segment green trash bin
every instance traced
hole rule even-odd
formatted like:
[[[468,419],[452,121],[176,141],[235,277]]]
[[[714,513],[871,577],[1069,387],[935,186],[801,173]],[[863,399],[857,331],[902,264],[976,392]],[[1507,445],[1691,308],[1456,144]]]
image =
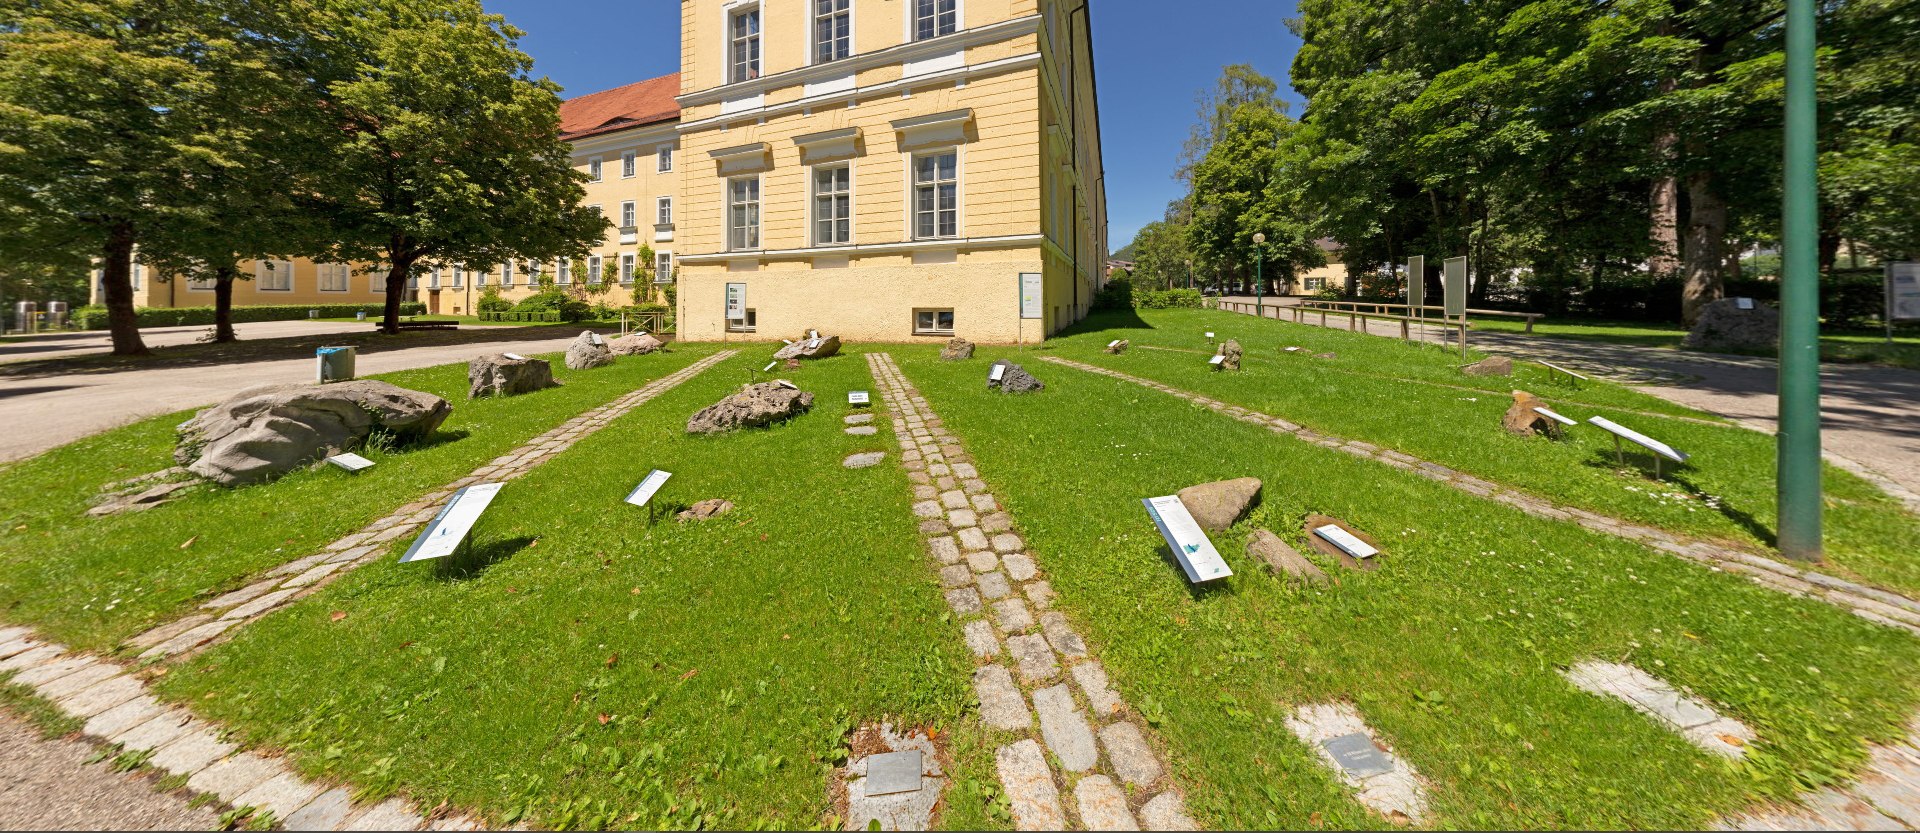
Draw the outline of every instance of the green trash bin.
[[[355,376],[356,348],[352,346],[318,347],[316,354],[317,376],[316,380],[321,383],[352,380]]]

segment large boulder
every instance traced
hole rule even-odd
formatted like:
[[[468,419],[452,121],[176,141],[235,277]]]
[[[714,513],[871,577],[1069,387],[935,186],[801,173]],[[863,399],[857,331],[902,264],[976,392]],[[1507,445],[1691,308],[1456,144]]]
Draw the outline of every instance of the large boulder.
[[[1778,312],[1772,307],[1747,299],[1723,299],[1709,303],[1702,308],[1698,320],[1683,341],[1683,348],[1707,351],[1728,352],[1769,352],[1777,349],[1780,323]],[[1750,305],[1752,309],[1741,309],[1743,302]]]
[[[954,361],[969,360],[973,358],[976,345],[962,338],[956,337],[949,341],[940,354],[941,360]]]
[[[1520,436],[1558,436],[1560,432],[1560,424],[1533,409],[1543,407],[1543,402],[1528,392],[1516,390],[1512,392],[1514,403],[1502,418],[1503,427],[1510,433]]]
[[[989,374],[988,389],[1010,394],[1020,394],[1045,390],[1045,385],[1027,372],[1019,365],[1003,359],[995,362],[993,367],[1004,367],[998,380],[993,379],[991,369]]]
[[[810,330],[801,339],[785,346],[775,353],[773,358],[780,361],[805,359],[809,360],[827,358],[837,354],[842,346],[839,337],[818,334],[819,330]]]
[[[469,364],[470,399],[491,396],[513,396],[558,386],[552,375],[551,364],[545,360],[496,354],[473,358]]]
[[[1463,374],[1470,376],[1511,376],[1513,372],[1513,363],[1510,358],[1502,356],[1491,356],[1478,362],[1460,367]]]
[[[783,380],[750,385],[692,416],[687,423],[687,432],[694,434],[716,434],[743,428],[764,426],[789,419],[810,410],[815,397]]]
[[[1196,485],[1181,490],[1176,494],[1198,524],[1208,532],[1224,532],[1245,517],[1259,504],[1263,484],[1259,478],[1247,477]]]
[[[451,412],[451,404],[436,396],[369,379],[334,383],[261,386],[245,390],[222,403],[205,410],[181,425],[175,459],[195,475],[227,487],[265,482],[293,470],[361,446],[375,430],[402,439],[431,435]]]
[[[636,333],[612,340],[608,345],[611,352],[614,356],[625,356],[646,355],[662,351],[665,345],[659,340],[648,334]]]
[[[1229,339],[1220,346],[1219,355],[1224,358],[1219,367],[1224,370],[1240,371],[1244,350],[1237,340]]]
[[[565,365],[572,370],[588,370],[608,365],[613,362],[613,353],[604,337],[590,331],[583,331],[568,347],[565,357]]]

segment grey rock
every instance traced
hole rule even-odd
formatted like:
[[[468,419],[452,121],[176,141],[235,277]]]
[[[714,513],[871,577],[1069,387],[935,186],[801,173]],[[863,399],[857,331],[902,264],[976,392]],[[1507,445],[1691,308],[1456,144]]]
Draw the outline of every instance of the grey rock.
[[[1072,667],[1071,674],[1087,697],[1097,721],[1117,716],[1125,710],[1124,701],[1111,688],[1104,668],[1098,660],[1088,660]]]
[[[851,469],[860,469],[872,467],[884,461],[886,454],[882,452],[866,452],[851,455],[843,460],[843,467]]]
[[[1183,801],[1179,795],[1170,791],[1161,794],[1148,801],[1140,810],[1140,816],[1146,830],[1159,831],[1192,831],[1200,829],[1187,813]]]
[[[941,360],[952,361],[970,360],[974,357],[975,345],[965,339],[956,337],[949,341],[940,354]]]
[[[1035,623],[1033,616],[1025,602],[1016,596],[999,600],[993,605],[995,616],[1001,629],[1010,634],[1018,634],[1032,628]]]
[[[1109,345],[1103,349],[1105,353],[1117,355],[1123,353],[1130,347],[1130,340],[1120,340],[1109,344]]]
[[[1023,553],[1014,553],[1005,556],[1003,560],[1008,576],[1015,581],[1023,582],[1033,579],[1037,574],[1037,567],[1030,557]]]
[[[846,428],[845,433],[849,435],[858,436],[873,436],[877,434],[878,430],[875,426],[869,425],[860,425]]]
[[[1114,771],[1128,783],[1139,786],[1149,786],[1161,776],[1162,768],[1140,729],[1132,723],[1122,721],[1111,724],[1100,729],[1100,737]]]
[[[1051,772],[1040,744],[1031,738],[1001,748],[996,751],[996,763],[1000,781],[1006,791],[1016,828],[1023,830],[1065,830],[1067,822]]]
[[[703,521],[725,514],[733,510],[735,506],[731,501],[723,499],[709,499],[697,503],[676,515],[677,520],[681,523]]]
[[[987,664],[977,669],[974,674],[976,694],[980,702],[982,719],[989,727],[1007,731],[1024,731],[1031,725],[1031,716],[1019,689],[1014,683],[1008,669],[999,664]]]
[[[1462,367],[1460,371],[1469,376],[1511,376],[1513,372],[1513,364],[1510,358],[1502,356],[1491,356],[1478,362]]]
[[[326,384],[273,385],[250,388],[200,413],[180,427],[174,458],[195,475],[227,487],[265,482],[330,456],[361,446],[375,430],[404,439],[430,435],[452,411],[451,405],[441,398],[378,381],[358,380]]]
[[[1021,394],[1045,390],[1045,385],[1025,371],[1020,365],[1004,360],[994,362],[994,366],[1002,366],[1006,368],[998,381],[989,380],[988,389],[1010,394]]]
[[[1063,613],[1055,611],[1043,614],[1041,621],[1042,629],[1049,642],[1060,655],[1072,658],[1082,658],[1088,655],[1088,649],[1084,641],[1071,627]]]
[[[1040,633],[1008,637],[1007,645],[1011,655],[1015,658],[1022,681],[1028,684],[1034,684],[1051,680],[1059,671],[1057,661],[1051,648]]]
[[[493,396],[513,396],[558,386],[552,375],[551,365],[547,360],[527,358],[513,359],[501,353],[473,358],[469,363],[469,399]]]
[[[743,428],[760,427],[790,419],[811,409],[814,398],[812,394],[789,387],[779,382],[767,382],[751,385],[692,416],[687,425],[688,434],[716,434]]]
[[[1241,369],[1241,364],[1244,350],[1237,340],[1229,339],[1222,344],[1219,349],[1219,355],[1224,358],[1219,367],[1223,370],[1237,371]]]
[[[780,361],[789,361],[823,359],[838,354],[842,345],[839,337],[826,335],[812,336],[818,330],[811,330],[808,335],[782,348],[774,354],[773,359]]]
[[[966,643],[975,656],[981,658],[990,658],[998,654],[999,648],[998,638],[991,624],[981,618],[966,623],[962,630]]]
[[[1095,831],[1134,831],[1139,829],[1127,806],[1126,794],[1105,775],[1093,775],[1082,779],[1075,787],[1074,794],[1085,829]]]
[[[651,335],[635,333],[611,340],[608,345],[613,356],[629,356],[646,355],[665,350],[665,344]]]
[[[1038,716],[1043,739],[1063,768],[1070,772],[1087,772],[1098,762],[1098,750],[1093,732],[1078,708],[1068,685],[1063,683],[1033,692],[1034,708]]]
[[[1003,573],[996,572],[989,572],[978,577],[978,585],[984,598],[988,600],[996,600],[1004,598],[1012,594],[1012,590]]]
[[[871,423],[874,419],[874,415],[867,413],[853,414],[844,418],[843,421],[846,425],[862,425]]]
[[[97,517],[147,510],[180,498],[183,492],[201,484],[196,481],[188,480],[162,483],[141,488],[130,493],[110,494],[88,510],[87,515]]]
[[[1178,491],[1178,498],[1202,528],[1209,532],[1224,532],[1244,517],[1259,504],[1263,482],[1257,478],[1247,477],[1192,486]]]
[[[1681,345],[1687,349],[1728,352],[1771,351],[1777,349],[1780,322],[1779,314],[1773,307],[1755,302],[1751,310],[1741,310],[1737,299],[1721,299],[1707,304],[1700,311],[1700,316]]]
[[[1254,532],[1247,544],[1247,552],[1267,564],[1275,574],[1297,584],[1325,585],[1328,579],[1322,570],[1269,530],[1259,529]]]
[[[588,370],[608,365],[613,362],[613,353],[603,337],[591,332],[583,331],[569,346],[565,355],[565,365],[572,370]]]

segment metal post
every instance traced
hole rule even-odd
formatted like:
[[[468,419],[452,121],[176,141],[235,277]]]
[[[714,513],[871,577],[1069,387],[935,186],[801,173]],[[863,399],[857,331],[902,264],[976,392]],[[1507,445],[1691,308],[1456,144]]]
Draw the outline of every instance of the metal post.
[[[1820,561],[1823,555],[1818,322],[1818,230],[1815,0],[1787,0],[1783,226],[1778,402],[1777,468],[1779,547],[1784,556],[1799,561]]]
[[[1263,290],[1264,286],[1263,273],[1263,247],[1256,247],[1256,317],[1264,317],[1263,308]]]

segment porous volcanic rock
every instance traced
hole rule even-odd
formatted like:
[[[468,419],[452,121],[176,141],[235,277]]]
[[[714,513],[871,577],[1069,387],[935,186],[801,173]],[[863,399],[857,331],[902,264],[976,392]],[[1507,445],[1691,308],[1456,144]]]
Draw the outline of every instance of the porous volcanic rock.
[[[473,358],[469,363],[469,399],[491,396],[513,396],[558,386],[552,375],[551,365],[547,360],[527,358],[512,358],[502,353]]]
[[[1243,349],[1237,340],[1229,339],[1221,345],[1219,354],[1224,358],[1219,367],[1224,370],[1240,371],[1243,354]]]
[[[589,331],[583,331],[568,347],[565,357],[565,365],[572,370],[587,370],[613,364],[613,353],[603,337]]]
[[[692,416],[687,423],[687,432],[695,434],[716,434],[743,428],[760,427],[786,420],[810,410],[814,396],[780,380],[750,385]]]
[[[246,389],[224,402],[207,409],[181,425],[174,459],[195,475],[227,487],[264,482],[330,456],[361,446],[375,429],[402,439],[430,435],[452,411],[451,405],[439,397],[370,379],[323,384],[270,385]]]
[[[947,361],[954,361],[969,360],[973,358],[975,351],[975,345],[963,338],[955,337],[949,341],[940,354],[941,359]]]
[[[1729,298],[1711,302],[1701,309],[1700,316],[1682,344],[1683,348],[1707,351],[1730,352],[1771,351],[1777,349],[1780,323],[1777,309],[1754,301],[1751,309],[1740,309],[1740,299]]]
[[[1223,532],[1243,518],[1259,504],[1263,484],[1259,478],[1247,477],[1190,486],[1179,491],[1177,496],[1198,524],[1208,532]]]
[[[1005,366],[999,380],[993,380],[990,373],[988,388],[1010,394],[1020,394],[1045,390],[1045,385],[1027,372],[1019,365],[1003,359],[995,362],[993,366]]]

